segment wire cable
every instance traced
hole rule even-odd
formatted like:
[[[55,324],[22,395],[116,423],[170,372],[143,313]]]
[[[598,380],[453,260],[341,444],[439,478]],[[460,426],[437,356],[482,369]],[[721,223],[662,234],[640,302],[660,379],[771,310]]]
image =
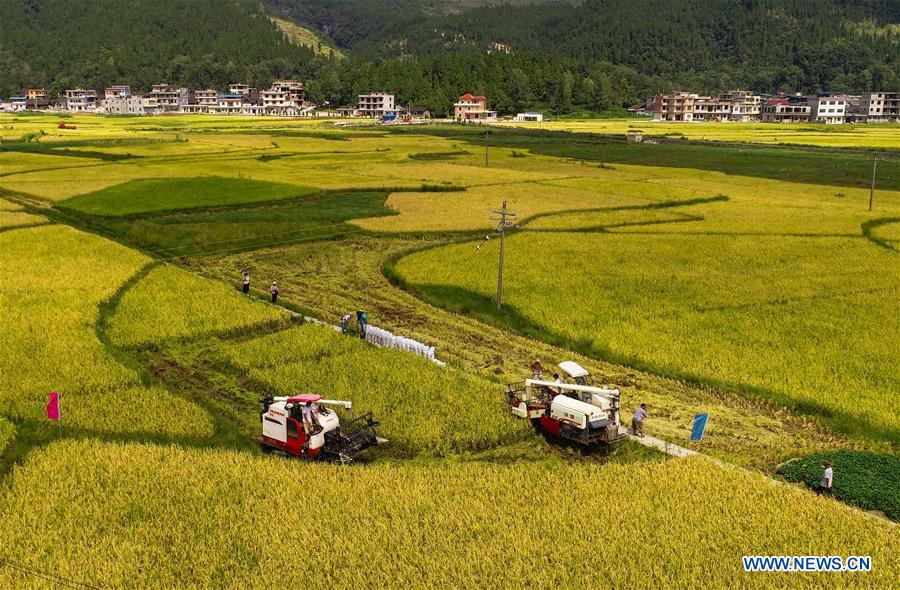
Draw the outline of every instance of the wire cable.
[[[47,580],[57,584],[74,588],[86,588],[92,590],[104,590],[100,587],[86,583],[73,580],[43,571],[27,567],[16,563],[6,558],[0,558],[0,565],[6,566],[26,574]]]

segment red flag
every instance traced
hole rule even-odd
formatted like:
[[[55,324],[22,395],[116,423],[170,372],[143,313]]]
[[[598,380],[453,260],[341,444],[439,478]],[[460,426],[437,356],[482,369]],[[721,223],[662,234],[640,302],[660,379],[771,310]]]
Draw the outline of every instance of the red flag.
[[[48,420],[59,421],[60,419],[60,413],[59,396],[58,392],[55,391],[50,393],[49,400],[46,408]]]

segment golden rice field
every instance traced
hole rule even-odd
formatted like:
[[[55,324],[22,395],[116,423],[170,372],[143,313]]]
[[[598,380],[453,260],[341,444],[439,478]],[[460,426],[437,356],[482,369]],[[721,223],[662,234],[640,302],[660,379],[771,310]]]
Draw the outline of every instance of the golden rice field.
[[[371,465],[350,468],[304,464],[226,451],[200,451],[158,446],[71,441],[53,444],[12,472],[0,496],[0,526],[9,554],[25,565],[38,568],[53,564],[56,574],[106,588],[261,588],[302,586],[308,588],[390,587],[402,588],[592,588],[596,587],[711,588],[891,588],[899,574],[900,537],[892,525],[822,498],[699,458],[644,465],[573,465],[553,461],[499,465],[481,462]],[[873,567],[870,573],[743,573],[741,555],[871,555]],[[34,588],[35,582],[10,568],[0,569],[0,586]]]
[[[651,402],[650,433],[687,445],[690,417],[701,410],[713,413],[704,452],[769,474],[786,458],[835,448],[896,453],[900,279],[897,260],[900,193],[896,170],[886,161],[872,213],[854,154],[803,149],[803,165],[780,159],[778,148],[703,152],[644,152],[580,135],[558,136],[499,129],[485,167],[481,131],[458,127],[341,129],[314,121],[224,117],[68,118],[78,129],[58,130],[56,117],[2,115],[0,119],[0,197],[0,260],[0,534],[0,559],[102,588],[390,588],[820,588],[893,588],[900,573],[897,525],[799,488],[704,457],[666,461],[631,442],[610,453],[586,454],[543,440],[502,406],[504,383],[521,379],[537,354],[548,366],[576,358],[601,382],[622,388],[625,420],[640,401]],[[354,401],[354,414],[372,411],[389,443],[345,467],[287,460],[257,452],[259,396],[303,392]],[[293,325],[286,311],[238,293],[239,271],[251,267],[254,295],[278,279],[285,305],[335,321],[344,312],[368,308],[372,323],[435,345],[447,368],[403,352],[376,348],[320,325]],[[874,571],[864,574],[746,574],[739,558],[752,555],[872,555]],[[498,241],[474,248],[495,223],[487,218],[504,198],[519,215],[519,227],[506,243],[505,315],[491,313]],[[832,129],[778,128],[795,143],[900,148],[882,127]],[[0,588],[45,588],[48,582],[0,563]],[[61,392],[63,420],[58,428],[43,419],[51,390]],[[747,132],[740,125],[707,126],[723,142]],[[753,141],[783,142],[757,126]]]
[[[289,321],[289,315],[283,310],[246,297],[235,289],[221,282],[200,278],[174,266],[162,265],[154,268],[126,291],[116,307],[109,326],[110,339],[118,346],[136,347],[174,339],[194,337],[243,329],[259,325]]]
[[[608,168],[587,167],[564,163],[559,178],[519,184],[504,183],[470,188],[462,192],[440,193],[393,192],[386,203],[400,215],[358,220],[353,223],[367,230],[393,232],[484,230],[492,228],[491,209],[499,207],[502,200],[507,198],[510,209],[518,212],[520,221],[527,221],[536,216],[544,216],[533,227],[543,229],[587,229],[597,224],[577,211],[603,210],[727,196],[728,202],[715,201],[693,207],[683,212],[704,216],[702,223],[649,225],[641,231],[737,231],[763,234],[787,232],[798,233],[826,233],[845,232],[860,235],[860,223],[884,215],[900,215],[900,191],[878,191],[878,209],[874,214],[867,211],[869,191],[864,189],[815,185],[729,175],[720,172],[618,164]],[[626,221],[647,221],[636,214]],[[561,218],[547,214],[573,212]],[[619,213],[623,222],[628,213]]]
[[[0,281],[4,287],[0,296],[0,312],[5,336],[0,344],[0,410],[5,416],[32,422],[43,420],[45,404],[51,391],[59,391],[66,429],[98,433],[147,432],[157,434],[204,436],[212,433],[212,424],[202,409],[160,387],[144,387],[137,372],[119,361],[98,338],[99,306],[148,261],[144,255],[101,238],[62,226],[43,227],[0,232],[0,250],[3,254]],[[140,399],[140,421],[126,411],[128,400]]]
[[[2,453],[6,446],[11,442],[15,435],[15,426],[7,420],[0,417],[0,453]]]
[[[645,137],[662,136],[694,140],[770,144],[791,144],[841,148],[887,148],[896,149],[898,141],[896,125],[889,124],[877,125],[833,125],[806,123],[799,124],[675,122],[654,121],[649,118],[635,119],[609,119],[548,121],[541,123],[501,123],[499,125],[580,133],[625,135],[632,130],[642,130]]]
[[[326,327],[308,325],[228,346],[225,351],[226,358],[275,395],[290,395],[309,392],[318,393],[329,399],[348,399],[354,402],[354,415],[370,412],[382,423],[379,433],[391,441],[392,446],[413,454],[421,453],[442,455],[456,452],[477,451],[520,440],[529,432],[527,425],[510,419],[503,410],[500,384],[450,368],[442,368],[427,360],[397,351],[377,348]]]
[[[827,416],[844,429],[890,439],[900,432],[900,415],[885,408],[885,403],[900,390],[896,343],[900,333],[900,278],[897,255],[860,238],[826,237],[808,239],[796,237],[702,236],[675,234],[532,233],[527,231],[508,239],[505,261],[505,302],[521,322],[629,365],[754,393]],[[421,252],[400,260],[396,268],[408,283],[431,299],[470,309],[489,308],[496,285],[497,243],[490,242],[477,251],[471,242]]]
[[[396,288],[382,273],[382,263],[413,248],[438,245],[439,240],[408,237],[373,237],[357,235],[340,242],[325,241],[290,245],[203,259],[203,273],[212,276],[232,276],[235,270],[249,266],[259,273],[277,276],[288,299],[322,318],[337,322],[341,315],[364,305],[372,323],[437,346],[437,357],[462,370],[506,382],[522,381],[528,374],[528,367],[536,356],[549,368],[564,360],[573,360],[590,370],[600,384],[620,388],[626,422],[639,403],[648,402],[653,410],[653,434],[685,446],[697,445],[689,442],[691,416],[706,411],[716,416],[709,426],[709,436],[702,444],[704,452],[727,461],[765,471],[793,457],[830,448],[850,448],[882,452],[890,449],[890,444],[863,439],[850,439],[822,426],[815,418],[782,409],[778,404],[760,402],[737,394],[700,388],[679,380],[662,378],[508,331],[501,325],[488,325],[473,314],[458,314],[422,304],[413,294]],[[266,354],[279,355],[274,346]]]

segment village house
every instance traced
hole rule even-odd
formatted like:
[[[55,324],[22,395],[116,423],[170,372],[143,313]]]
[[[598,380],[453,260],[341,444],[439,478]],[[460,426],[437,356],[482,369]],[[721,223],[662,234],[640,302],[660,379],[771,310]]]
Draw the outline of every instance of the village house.
[[[99,106],[98,96],[96,90],[90,89],[77,88],[64,90],[61,107],[65,110],[71,112],[93,112],[97,110]]]
[[[202,90],[196,90],[194,94],[195,100],[195,104],[207,107],[214,107],[218,105],[219,99],[219,92],[214,89],[204,89]]]
[[[514,121],[519,122],[543,122],[543,116],[541,113],[531,112],[525,112],[523,113],[519,113],[514,117]]]
[[[145,111],[159,113],[174,112],[178,112],[182,111],[184,107],[190,103],[193,92],[181,87],[176,88],[168,84],[157,84],[152,86],[151,92],[145,96],[144,105]]]
[[[700,97],[694,103],[693,116],[692,121],[718,122],[729,121],[731,116],[732,102],[718,98]]]
[[[654,101],[654,118],[658,120],[669,121],[693,121],[697,101],[703,98],[696,94],[681,92],[667,94],[657,95]]]
[[[749,91],[743,90],[732,90],[719,94],[719,100],[730,105],[730,111],[727,120],[737,122],[747,122],[758,121],[760,117],[762,100],[760,96]]]
[[[11,96],[6,106],[6,111],[11,112],[19,111],[23,111],[28,109],[27,101],[27,97],[23,94],[24,95]]]
[[[454,118],[457,122],[480,121],[497,121],[497,112],[488,110],[487,98],[483,96],[466,93],[459,97],[454,104]]]
[[[240,96],[242,100],[242,104],[255,105],[259,104],[259,91],[255,88],[243,83],[233,83],[229,85],[229,95],[236,95]]]
[[[407,113],[410,117],[420,119],[426,119],[431,118],[431,110],[424,106],[409,106]]]
[[[38,110],[46,108],[49,106],[49,97],[44,87],[33,87],[27,89],[24,95],[26,99],[25,103],[28,110]]]
[[[813,122],[829,124],[839,124],[845,121],[848,98],[846,95],[834,93],[822,93],[813,95],[807,97],[807,102],[810,108],[809,121]]]
[[[131,85],[114,85],[104,89],[104,100],[108,100],[116,98],[126,98],[132,95]]]
[[[357,116],[364,117],[380,118],[386,115],[393,114],[397,114],[398,110],[395,105],[395,95],[376,91],[375,93],[362,94],[358,95],[358,102],[356,112]]]
[[[866,92],[860,96],[859,112],[864,122],[880,123],[887,122],[900,122],[900,92]]]
[[[806,101],[805,97],[774,97],[766,100],[761,109],[761,121],[768,123],[794,123],[805,122],[809,120],[809,116],[810,108]]]
[[[293,80],[276,80],[270,88],[259,93],[260,106],[262,107],[262,114],[271,115],[292,116],[299,115],[304,108],[304,91],[303,86],[300,82]]]
[[[102,111],[111,115],[141,115],[145,114],[144,103],[144,96],[131,94],[129,89],[128,94],[116,96],[115,93],[103,100]]]

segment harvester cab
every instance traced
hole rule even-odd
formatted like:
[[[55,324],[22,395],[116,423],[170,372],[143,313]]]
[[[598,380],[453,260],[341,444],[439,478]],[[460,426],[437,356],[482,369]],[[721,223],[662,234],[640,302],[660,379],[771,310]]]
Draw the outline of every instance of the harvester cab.
[[[600,443],[612,444],[628,437],[620,432],[620,390],[587,385],[588,372],[574,362],[560,363],[561,369],[577,380],[575,384],[531,379],[526,379],[524,385],[507,385],[507,400],[512,414],[518,417],[531,420],[535,428],[551,435],[585,445]]]
[[[573,361],[564,361],[559,364],[560,369],[571,378],[574,379],[576,384],[583,385],[589,385],[589,371]]]
[[[341,424],[338,413],[327,406],[339,406],[352,413],[352,401],[327,400],[316,394],[303,394],[287,397],[267,397],[260,399],[264,409],[260,414],[263,435],[259,439],[264,448],[282,452],[288,455],[311,459],[322,459],[344,463],[350,463],[356,454],[367,448],[387,441],[377,436],[377,423],[369,413]]]

